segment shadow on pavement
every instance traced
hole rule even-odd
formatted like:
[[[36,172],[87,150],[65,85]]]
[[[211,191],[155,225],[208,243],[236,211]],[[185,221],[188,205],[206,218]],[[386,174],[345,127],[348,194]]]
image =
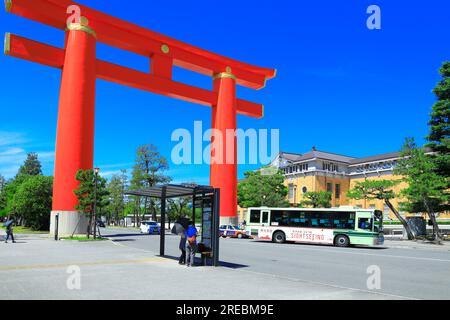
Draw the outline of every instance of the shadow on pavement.
[[[229,262],[219,261],[220,266],[223,267],[234,269],[245,268],[250,266],[246,265],[245,265],[233,263]],[[164,255],[163,257],[169,259],[177,261],[179,260],[179,257],[172,256],[168,255]],[[197,257],[195,257],[195,265],[198,266],[202,266],[201,263],[201,258]]]
[[[126,234],[105,234],[104,237],[110,238],[123,237],[140,236],[148,236],[148,234],[140,233],[128,233]]]
[[[136,241],[136,239],[113,239],[112,242],[125,242],[132,241]]]

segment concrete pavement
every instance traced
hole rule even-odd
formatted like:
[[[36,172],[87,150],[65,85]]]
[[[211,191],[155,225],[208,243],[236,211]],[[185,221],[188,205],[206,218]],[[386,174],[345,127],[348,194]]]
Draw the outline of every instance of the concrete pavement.
[[[418,242],[402,241],[386,241],[385,247],[369,248],[338,248],[331,246],[296,244],[277,244],[254,240],[222,238],[220,242],[220,259],[224,264],[235,268],[244,273],[255,273],[272,277],[280,277],[366,291],[370,268],[379,268],[380,274],[381,288],[374,291],[382,294],[421,299],[450,299],[450,243],[440,246]],[[159,248],[159,236],[141,235],[128,235],[124,237],[119,230],[114,230],[111,238],[117,241],[122,245],[157,252]],[[178,236],[166,236],[166,254],[175,256],[179,255],[178,246]]]
[[[18,235],[17,245],[0,243],[0,299],[181,299],[186,300],[223,299],[410,299],[426,297],[406,290],[404,295],[393,290],[369,290],[366,286],[366,266],[385,254],[374,251],[375,256],[367,256],[364,252],[349,254],[336,253],[332,250],[341,248],[296,245],[276,246],[272,244],[248,240],[222,239],[221,244],[223,266],[218,268],[206,267],[189,268],[178,265],[175,259],[157,257],[158,237],[131,233],[127,230],[108,231],[114,241],[85,242],[63,241],[52,241],[47,236],[31,235]],[[439,264],[442,271],[438,278],[447,273],[450,265],[449,252],[443,251],[431,252],[431,256],[418,255],[419,259],[441,259],[434,262]],[[423,266],[405,268],[405,262],[419,261],[411,254],[406,258],[393,258],[394,263],[405,270],[412,268],[413,273]],[[176,236],[167,236],[167,255],[172,256],[178,255]],[[437,298],[449,298],[448,288],[445,295],[434,279],[430,279],[431,285],[436,287]],[[75,271],[78,267],[80,272],[80,289],[72,289]],[[346,283],[347,274],[344,270],[353,265],[353,282]],[[323,263],[327,266],[326,272],[331,279],[323,278]],[[394,276],[401,279],[409,276],[400,273]],[[447,280],[441,278],[442,286],[448,285]],[[188,288],[195,288],[194,294],[189,293]],[[249,251],[253,253],[247,258],[243,258]],[[361,260],[367,262],[357,267],[353,264],[361,264]],[[426,274],[431,270],[419,270]],[[343,256],[342,262],[336,256]],[[300,253],[301,259],[295,258]],[[410,253],[418,251],[409,249]]]

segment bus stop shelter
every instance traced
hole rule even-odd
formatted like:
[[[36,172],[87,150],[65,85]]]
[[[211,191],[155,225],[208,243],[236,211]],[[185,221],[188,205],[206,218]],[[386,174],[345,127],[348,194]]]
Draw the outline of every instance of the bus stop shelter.
[[[165,184],[144,189],[127,191],[125,195],[139,196],[160,199],[161,205],[161,215],[160,250],[160,256],[165,256],[165,234],[166,212],[166,199],[182,197],[192,197],[192,215],[191,219],[194,225],[196,221],[196,209],[201,209],[201,235],[199,243],[201,243],[203,247],[208,249],[209,255],[212,261],[212,266],[218,266],[219,260],[219,235],[220,203],[220,189],[209,186],[182,184],[178,185],[172,184]]]

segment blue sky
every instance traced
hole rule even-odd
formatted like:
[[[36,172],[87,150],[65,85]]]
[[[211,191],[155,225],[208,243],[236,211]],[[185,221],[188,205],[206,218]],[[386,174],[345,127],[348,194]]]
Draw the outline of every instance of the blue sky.
[[[391,0],[365,1],[361,0],[285,1],[192,1],[138,0],[130,2],[116,1],[80,0],[81,3],[205,49],[253,64],[277,69],[277,77],[268,82],[266,89],[257,91],[238,87],[238,97],[265,104],[265,117],[261,120],[238,115],[238,128],[280,129],[280,150],[303,153],[315,146],[320,150],[355,156],[366,156],[398,150],[406,136],[415,137],[420,145],[428,129],[426,123],[435,98],[431,91],[439,79],[437,71],[444,60],[450,60],[450,2],[446,0],[415,1]],[[202,121],[205,128],[210,127],[211,113],[209,108],[98,80],[97,84],[96,113],[95,164],[108,176],[120,170],[132,168],[137,146],[153,142],[168,159],[175,143],[170,140],[172,131],[178,128],[192,129],[194,120]],[[38,152],[46,174],[52,175],[60,76],[61,71],[26,61],[0,55],[0,174],[12,178],[28,152]],[[35,40],[62,47],[64,32],[0,11],[0,33],[11,32]],[[146,72],[150,65],[146,58],[99,44],[97,57]],[[208,183],[209,165],[171,165],[169,173],[176,182],[189,181]],[[208,77],[176,69],[174,79],[205,88],[212,88]],[[373,3],[381,7],[382,30],[368,30],[366,26],[366,8]],[[255,169],[256,165],[240,165],[239,173],[240,178],[244,171]]]

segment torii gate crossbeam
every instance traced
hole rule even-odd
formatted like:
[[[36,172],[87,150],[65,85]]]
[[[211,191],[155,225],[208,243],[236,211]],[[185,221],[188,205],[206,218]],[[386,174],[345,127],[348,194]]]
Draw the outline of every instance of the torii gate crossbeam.
[[[258,118],[263,117],[263,105],[236,98],[236,84],[255,89],[263,88],[267,80],[275,77],[275,70],[258,67],[213,53],[168,37],[68,0],[5,0],[6,11],[65,31],[65,49],[55,47],[8,33],[5,37],[5,54],[11,56],[62,69],[57,131],[52,221],[55,214],[59,214],[60,234],[72,233],[78,222],[77,233],[85,233],[85,223],[78,224],[80,217],[75,208],[77,200],[73,192],[77,187],[75,176],[77,169],[88,169],[93,167],[94,144],[95,86],[96,78],[212,107],[212,128],[223,133],[224,138],[227,129],[236,130],[236,113]],[[237,168],[236,139],[234,139],[234,163],[212,163],[210,169],[210,185],[221,189],[221,218],[231,218],[236,216],[237,198]],[[151,62],[151,70],[146,73],[97,59],[96,54],[96,42],[101,42],[105,44],[148,57]],[[172,69],[174,65],[213,77],[213,90],[211,91],[174,81],[172,77]],[[82,20],[78,23],[67,23],[67,8],[72,5],[77,5],[81,10]],[[223,147],[225,155],[226,143]]]

